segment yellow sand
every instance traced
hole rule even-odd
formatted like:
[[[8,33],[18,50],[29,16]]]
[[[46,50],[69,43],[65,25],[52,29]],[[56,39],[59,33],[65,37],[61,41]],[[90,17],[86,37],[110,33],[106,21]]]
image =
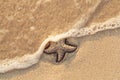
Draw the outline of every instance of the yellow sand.
[[[51,63],[45,59],[44,60],[45,56],[41,59],[40,60],[39,64],[36,65],[28,69],[24,70],[20,70],[12,72],[2,75],[0,75],[0,80],[75,80],[102,80],[100,79],[107,80],[119,80],[120,74],[120,67],[119,69],[120,64],[119,62],[120,56],[119,51],[120,53],[120,44],[119,46],[120,40],[120,29],[117,30],[109,31],[102,32],[104,33],[99,33],[93,36],[86,37],[80,38],[81,42],[80,48],[79,49],[75,56],[70,59],[59,65],[56,65]]]
[[[102,32],[100,32],[94,35],[90,36],[83,37],[79,39],[81,43],[77,53],[73,56],[70,58],[69,56],[64,63],[58,65],[54,64],[46,59],[46,55],[45,57],[44,54],[40,60],[39,64],[36,65],[24,70],[19,70],[11,72],[4,74],[0,74],[0,80],[119,80],[120,78],[120,44],[119,46],[120,40],[120,29],[116,29],[114,30],[110,30]],[[119,4],[119,0],[112,0],[112,3],[117,3],[118,5],[114,4],[114,6],[118,6],[120,3]],[[93,22],[100,21],[102,21],[101,18],[94,18]],[[116,14],[111,15],[112,17],[117,15],[118,12],[119,14],[119,11],[118,11],[114,13]],[[115,8],[114,8],[109,11],[114,10],[118,10]],[[105,14],[104,17],[108,15],[106,14]],[[104,18],[103,19],[104,21]]]
[[[12,0],[8,1],[0,0],[0,41],[0,59],[13,58],[17,56],[22,56],[26,54],[32,54],[37,50],[40,45],[48,36],[53,35],[54,35],[68,31],[72,26],[71,25],[75,23],[82,15],[88,12],[89,8],[93,7],[97,1],[98,0],[96,0],[89,4],[87,3],[83,0],[82,1],[78,1],[81,6],[77,6],[75,2],[72,0],[65,0],[67,1],[61,0],[20,0]]]

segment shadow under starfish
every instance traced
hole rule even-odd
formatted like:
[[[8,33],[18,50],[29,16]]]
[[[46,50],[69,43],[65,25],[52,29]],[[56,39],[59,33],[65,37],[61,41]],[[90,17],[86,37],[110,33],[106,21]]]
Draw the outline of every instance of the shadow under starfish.
[[[55,42],[51,41],[47,43],[45,49],[44,48],[44,53],[49,54],[55,54],[56,58],[56,62],[61,62],[64,58],[66,54],[66,53],[70,53],[75,51],[77,49],[77,45],[70,44],[67,40],[67,38],[63,39],[62,39],[57,42]]]

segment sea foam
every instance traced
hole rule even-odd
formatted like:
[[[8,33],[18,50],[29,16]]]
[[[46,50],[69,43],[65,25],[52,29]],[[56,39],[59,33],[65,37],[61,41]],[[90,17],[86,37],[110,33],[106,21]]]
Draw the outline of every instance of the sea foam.
[[[43,52],[45,45],[50,41],[57,41],[63,38],[70,37],[80,37],[88,35],[92,35],[100,31],[102,31],[112,29],[120,28],[120,16],[118,16],[113,18],[112,18],[102,23],[97,23],[93,24],[89,27],[84,27],[80,29],[72,29],[65,33],[57,35],[52,37],[52,36],[46,39],[40,46],[38,50],[39,51],[37,51],[33,54],[24,55],[23,57],[16,57],[12,59],[8,59],[0,61],[0,73],[4,73],[14,69],[20,69],[27,68],[37,63],[38,63],[39,60]]]
[[[97,8],[98,9],[103,2],[100,2],[103,1],[109,1],[107,0],[101,0],[101,1],[96,4],[95,7],[91,8],[88,13],[88,14],[83,16],[83,18],[81,18],[74,26],[73,24],[73,28],[68,31],[68,32],[60,34],[55,36],[51,36],[49,37],[45,40],[43,42],[35,53],[31,54],[28,54],[21,57],[16,57],[12,59],[8,59],[2,60],[0,62],[0,73],[4,73],[15,69],[24,69],[29,67],[37,63],[38,63],[39,60],[42,54],[46,44],[50,41],[55,41],[55,42],[63,38],[72,37],[80,37],[88,35],[92,35],[100,31],[108,30],[109,29],[113,29],[120,28],[120,16],[115,17],[108,20],[102,23],[97,23],[93,24],[89,27],[85,27],[87,23],[91,19],[91,15],[92,17],[95,12]]]

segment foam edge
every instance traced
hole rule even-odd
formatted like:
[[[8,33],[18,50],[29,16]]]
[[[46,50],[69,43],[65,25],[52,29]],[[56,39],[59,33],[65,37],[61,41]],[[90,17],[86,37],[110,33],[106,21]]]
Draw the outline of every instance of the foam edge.
[[[0,61],[0,73],[5,73],[12,70],[17,69],[24,69],[29,67],[37,63],[38,63],[40,58],[43,53],[44,48],[46,44],[50,41],[57,41],[63,38],[70,37],[80,37],[88,35],[92,35],[100,31],[108,30],[109,29],[113,29],[120,28],[120,16],[118,16],[113,18],[112,18],[102,23],[97,23],[93,24],[89,27],[86,27],[78,29],[72,29],[65,33],[54,36],[52,36],[48,38],[44,41],[43,42],[38,49],[34,54],[29,54],[25,55],[22,57],[16,57],[12,59],[7,59]]]

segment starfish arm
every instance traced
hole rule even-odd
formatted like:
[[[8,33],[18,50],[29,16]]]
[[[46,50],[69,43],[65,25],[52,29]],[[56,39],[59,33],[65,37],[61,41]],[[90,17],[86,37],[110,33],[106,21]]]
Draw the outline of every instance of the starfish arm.
[[[77,41],[78,43],[77,38],[73,37],[71,38],[66,38],[65,40],[65,44],[72,46],[77,47],[78,44]]]
[[[48,42],[45,47],[44,52],[44,53],[51,54],[56,52],[57,50],[56,46],[55,48],[56,44],[55,42]]]
[[[66,53],[62,50],[58,50],[56,56],[56,62],[61,62],[64,58]]]
[[[72,52],[76,50],[77,48],[77,47],[64,44],[63,46],[63,50],[66,52]]]
[[[49,48],[44,50],[44,53],[51,54],[56,52],[56,48],[54,47],[49,47]]]

